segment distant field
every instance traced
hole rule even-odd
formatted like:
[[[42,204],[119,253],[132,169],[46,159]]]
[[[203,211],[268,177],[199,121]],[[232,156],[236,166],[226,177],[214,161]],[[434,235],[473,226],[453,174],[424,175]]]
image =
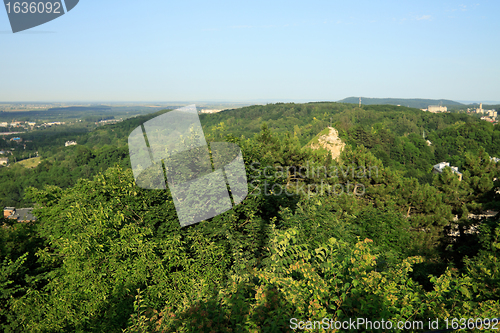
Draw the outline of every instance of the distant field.
[[[37,166],[41,161],[41,157],[37,157],[29,159],[28,159],[15,163],[18,164],[19,164],[27,168],[33,168]]]
[[[25,132],[0,132],[0,136],[4,136],[11,135],[20,134],[27,133]]]

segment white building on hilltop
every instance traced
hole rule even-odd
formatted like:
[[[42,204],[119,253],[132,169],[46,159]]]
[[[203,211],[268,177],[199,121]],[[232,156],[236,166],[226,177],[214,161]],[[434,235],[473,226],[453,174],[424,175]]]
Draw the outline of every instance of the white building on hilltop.
[[[450,167],[453,173],[457,174],[459,177],[460,182],[462,179],[462,173],[459,172],[457,167],[451,166],[450,166],[449,162],[442,162],[433,166],[433,172],[436,173],[442,173],[446,167]]]
[[[223,110],[215,109],[203,109],[199,112],[202,113],[211,114],[220,112],[221,111]]]
[[[447,107],[445,106],[433,105],[429,105],[427,110],[430,112],[434,113],[441,112],[447,112]]]
[[[476,108],[475,112],[478,114],[484,114],[485,111],[482,106],[482,103],[480,103],[480,107],[478,108]]]
[[[77,145],[77,142],[73,141],[66,141],[65,143],[65,147],[76,145]]]

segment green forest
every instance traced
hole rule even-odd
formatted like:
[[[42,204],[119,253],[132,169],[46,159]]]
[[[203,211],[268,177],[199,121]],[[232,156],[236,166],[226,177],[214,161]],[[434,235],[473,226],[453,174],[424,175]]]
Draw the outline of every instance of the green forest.
[[[137,126],[169,110],[134,118],[88,131],[35,131],[22,138],[30,144],[25,150],[41,154],[41,163],[33,169],[15,164],[0,168],[0,199],[2,206],[33,207],[37,222],[21,223],[0,219],[0,328],[5,332],[290,332],[308,329],[319,332],[422,332],[440,329],[471,331],[480,324],[482,329],[496,329],[500,315],[500,214],[485,217],[485,211],[500,211],[500,165],[490,158],[500,156],[500,127],[462,113],[430,113],[406,107],[325,102],[321,103],[257,105],[199,116],[208,142],[224,141],[238,144],[242,151],[248,183],[248,195],[241,204],[218,216],[187,227],[180,227],[170,190],[146,190],[136,186],[130,164],[126,138]],[[336,128],[346,147],[335,161],[327,151],[311,149],[307,144],[328,127]],[[335,328],[333,324],[358,318],[395,323],[391,328]],[[441,173],[432,173],[433,165],[447,161],[462,173],[462,180],[448,167]],[[397,329],[398,322],[415,324],[411,328]],[[77,146],[64,147],[65,140],[77,140]],[[430,327],[430,321],[439,321],[439,327]]]

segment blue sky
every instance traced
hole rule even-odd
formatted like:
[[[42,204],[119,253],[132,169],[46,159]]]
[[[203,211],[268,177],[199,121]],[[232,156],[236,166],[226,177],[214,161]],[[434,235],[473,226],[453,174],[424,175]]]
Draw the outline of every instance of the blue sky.
[[[24,32],[12,34],[5,9],[0,8],[0,101],[250,101],[261,100],[304,101],[337,100],[351,96],[409,98],[440,98],[476,101],[500,101],[500,1],[313,1],[188,1],[82,0],[71,12],[55,20]]]

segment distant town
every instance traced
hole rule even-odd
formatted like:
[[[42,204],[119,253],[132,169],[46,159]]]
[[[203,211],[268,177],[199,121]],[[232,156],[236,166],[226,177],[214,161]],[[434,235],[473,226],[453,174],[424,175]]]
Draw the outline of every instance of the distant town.
[[[480,103],[479,107],[475,109],[467,108],[467,114],[473,114],[482,115],[480,119],[483,120],[493,123],[498,123],[498,113],[495,109],[491,109],[489,110],[483,109],[483,105],[484,104]],[[436,105],[430,105],[425,109],[421,109],[422,111],[426,111],[434,113],[447,112],[449,112],[446,106]]]

